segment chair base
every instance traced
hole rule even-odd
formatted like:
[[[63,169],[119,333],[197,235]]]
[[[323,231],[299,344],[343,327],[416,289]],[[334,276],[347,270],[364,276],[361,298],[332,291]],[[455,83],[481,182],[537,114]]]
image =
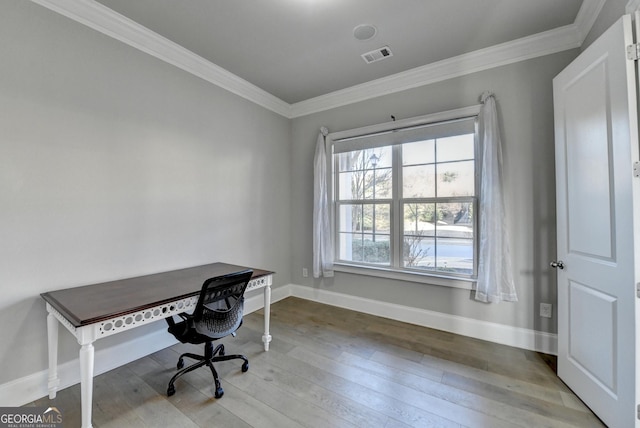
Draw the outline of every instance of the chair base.
[[[221,386],[218,374],[213,365],[214,362],[226,361],[234,359],[242,359],[244,362],[241,369],[243,373],[249,370],[249,360],[243,355],[237,354],[229,355],[225,355],[224,345],[220,344],[214,349],[211,341],[205,342],[205,355],[203,356],[190,353],[185,353],[180,356],[177,365],[178,372],[172,377],[168,385],[167,395],[171,396],[175,394],[175,388],[174,383],[178,378],[184,374],[206,365],[210,368],[215,382],[215,398],[221,398],[224,392]],[[186,357],[196,360],[197,362],[185,368],[184,367],[184,358]]]

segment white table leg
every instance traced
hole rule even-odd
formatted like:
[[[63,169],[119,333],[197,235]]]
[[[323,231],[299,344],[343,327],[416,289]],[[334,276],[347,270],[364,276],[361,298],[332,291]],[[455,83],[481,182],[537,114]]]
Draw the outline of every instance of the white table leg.
[[[92,343],[88,343],[81,346],[80,353],[79,352],[81,377],[81,400],[82,422],[82,428],[91,428],[92,399],[93,385],[94,357],[94,347]]]
[[[264,289],[264,335],[262,336],[262,340],[264,343],[265,352],[269,350],[269,344],[272,338],[269,332],[270,326],[270,310],[271,290],[271,286],[267,285]]]
[[[56,398],[57,390],[60,383],[57,372],[58,342],[58,329],[59,323],[55,316],[50,312],[47,317],[48,347],[49,366],[48,375],[48,384],[49,398],[52,399]]]

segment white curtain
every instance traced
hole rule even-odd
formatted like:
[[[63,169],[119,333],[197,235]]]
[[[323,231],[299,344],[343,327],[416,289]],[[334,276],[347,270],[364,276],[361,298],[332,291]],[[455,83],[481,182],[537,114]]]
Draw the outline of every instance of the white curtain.
[[[327,175],[327,151],[330,146],[330,137],[328,137],[328,130],[322,127],[318,136],[314,160],[314,200],[313,223],[313,274],[314,278],[325,277],[333,277],[333,246],[330,222],[330,208],[328,192],[329,177]]]
[[[480,224],[479,234],[480,238],[478,276],[475,299],[484,302],[518,301],[513,279],[510,248],[509,247],[508,230],[505,213],[502,185],[502,151],[495,100],[494,95],[486,91],[482,96],[481,122],[482,134],[481,146],[482,150],[481,179],[480,210],[479,216]]]

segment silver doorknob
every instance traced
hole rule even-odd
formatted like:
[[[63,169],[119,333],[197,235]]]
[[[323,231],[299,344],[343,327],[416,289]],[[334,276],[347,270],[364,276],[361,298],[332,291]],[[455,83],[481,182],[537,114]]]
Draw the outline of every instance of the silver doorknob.
[[[564,269],[564,265],[563,261],[553,261],[550,263],[550,267],[555,268]]]

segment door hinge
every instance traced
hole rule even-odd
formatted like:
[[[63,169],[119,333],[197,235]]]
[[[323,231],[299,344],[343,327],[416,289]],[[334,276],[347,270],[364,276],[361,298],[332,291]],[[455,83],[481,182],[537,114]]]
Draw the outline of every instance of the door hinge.
[[[640,421],[640,405],[637,405],[637,419],[639,419]]]
[[[633,176],[636,177],[640,177],[640,162],[637,161],[633,163]]]
[[[629,60],[636,61],[640,59],[640,43],[635,43],[637,44],[632,44],[627,46],[627,57]]]
[[[637,297],[640,298],[640,283],[637,283],[636,285],[636,289]],[[640,410],[640,406],[639,404],[639,408]]]

